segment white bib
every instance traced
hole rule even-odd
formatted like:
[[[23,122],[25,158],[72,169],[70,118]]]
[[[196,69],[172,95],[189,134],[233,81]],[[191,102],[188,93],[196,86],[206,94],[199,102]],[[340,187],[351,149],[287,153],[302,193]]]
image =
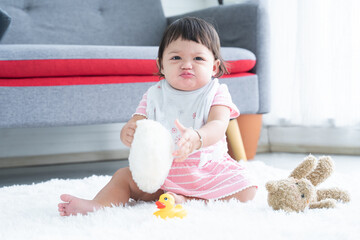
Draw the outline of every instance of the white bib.
[[[147,97],[147,108],[146,110],[148,119],[158,121],[173,133],[175,125],[174,122],[176,118],[186,127],[191,127],[195,129],[201,128],[207,121],[212,102],[219,86],[218,78],[211,80],[208,84],[201,88],[193,91],[183,91],[177,90],[170,86],[168,82],[164,79],[163,79],[148,90]]]

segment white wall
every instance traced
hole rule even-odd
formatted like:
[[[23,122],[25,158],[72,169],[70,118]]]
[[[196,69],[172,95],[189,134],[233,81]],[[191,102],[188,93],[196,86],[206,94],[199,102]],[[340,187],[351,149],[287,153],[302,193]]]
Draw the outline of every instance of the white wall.
[[[205,8],[207,0],[185,0],[179,1],[175,0],[162,0],[162,5],[164,10],[165,16],[172,16],[184,13],[201,9]],[[217,4],[217,1],[215,0],[214,3]]]
[[[199,10],[209,7],[211,7],[219,5],[217,0],[161,0],[163,6],[164,12],[166,17],[182,14],[188,12]],[[247,0],[224,0],[225,5],[229,4],[240,3],[245,1]]]

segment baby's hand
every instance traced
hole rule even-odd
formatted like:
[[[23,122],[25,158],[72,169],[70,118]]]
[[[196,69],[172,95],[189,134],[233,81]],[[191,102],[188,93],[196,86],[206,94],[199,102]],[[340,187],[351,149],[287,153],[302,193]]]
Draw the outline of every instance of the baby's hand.
[[[132,122],[130,121],[126,123],[122,129],[120,134],[120,138],[125,145],[129,147],[131,147],[132,142],[133,142],[135,130],[136,130],[136,122]]]
[[[176,118],[175,123],[176,127],[178,128],[182,136],[180,140],[178,141],[177,146],[178,144],[178,149],[172,153],[175,158],[175,162],[181,162],[185,160],[193,151],[199,148],[200,148],[201,144],[199,137],[199,136],[194,129],[184,127]]]

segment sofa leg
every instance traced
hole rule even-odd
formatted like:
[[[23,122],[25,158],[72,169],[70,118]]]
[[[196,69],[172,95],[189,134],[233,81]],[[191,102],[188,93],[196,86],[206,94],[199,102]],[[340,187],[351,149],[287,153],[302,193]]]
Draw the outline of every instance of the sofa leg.
[[[260,136],[262,125],[262,114],[246,114],[244,115],[240,115],[237,119],[241,131],[245,149],[248,159],[252,159],[255,157]]]
[[[246,153],[242,139],[241,133],[238,124],[237,119],[232,119],[230,121],[226,132],[227,136],[228,143],[230,151],[230,154],[233,158],[234,159],[238,161],[242,159],[242,160],[247,161]]]
[[[240,115],[237,119],[238,126],[241,131],[241,137],[244,147],[247,159],[252,159],[255,157],[259,138],[260,138],[260,134],[262,125],[262,114],[243,114],[245,115]],[[232,146],[234,144],[230,144],[229,134],[228,133],[229,129],[227,132],[229,153],[231,157],[237,160],[240,159],[234,155],[234,150],[238,147]]]

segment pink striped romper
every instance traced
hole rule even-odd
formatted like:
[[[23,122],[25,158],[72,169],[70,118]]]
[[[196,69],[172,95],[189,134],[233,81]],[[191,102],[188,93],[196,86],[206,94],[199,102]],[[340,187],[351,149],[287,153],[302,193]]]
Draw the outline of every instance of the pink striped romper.
[[[222,139],[215,144],[199,150],[193,153],[183,162],[176,162],[174,161],[168,175],[161,189],[165,191],[169,191],[186,196],[207,199],[220,199],[238,192],[250,187],[255,186],[249,176],[244,166],[232,159],[227,152],[226,135]],[[187,92],[177,90],[173,88],[164,79],[148,89],[144,95],[134,115],[141,115],[153,120],[161,122],[171,133],[176,143],[181,137],[174,124],[174,121],[177,117],[184,126],[198,129],[206,123],[207,117],[211,106],[217,105],[221,105],[229,107],[231,111],[231,118],[235,118],[239,116],[239,111],[232,101],[226,84],[219,84],[217,79],[213,79],[207,86],[195,91]]]

